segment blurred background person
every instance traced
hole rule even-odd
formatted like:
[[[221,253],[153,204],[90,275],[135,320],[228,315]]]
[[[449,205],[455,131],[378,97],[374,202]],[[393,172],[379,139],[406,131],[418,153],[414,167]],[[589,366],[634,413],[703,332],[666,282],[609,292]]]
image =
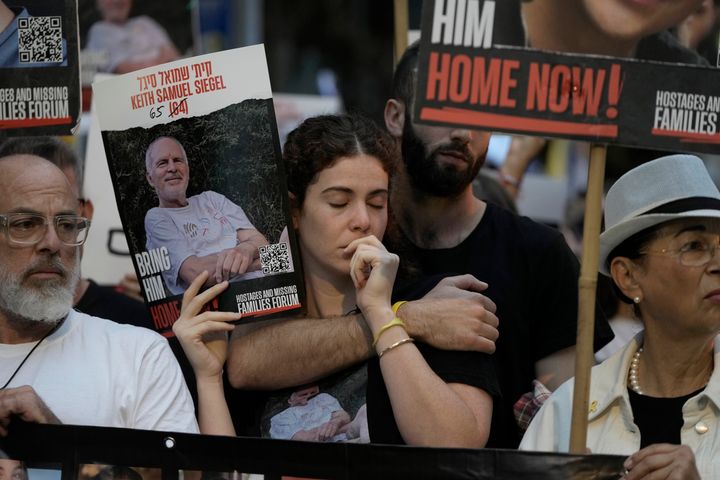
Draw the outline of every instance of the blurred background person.
[[[720,25],[718,21],[718,14],[720,11],[720,0],[703,0],[699,7],[688,15],[675,29],[675,33],[681,44],[690,49],[695,50],[709,62],[713,66],[718,66],[718,42],[720,39]]]
[[[544,50],[586,54],[592,54],[694,64],[706,64],[704,59],[691,50],[682,46],[668,30],[681,22],[701,4],[703,0],[681,0],[657,2],[606,0],[579,0],[571,2],[564,0],[511,0],[498,6],[499,12],[510,22],[517,17],[514,29],[511,22],[504,32],[499,31],[494,43],[524,46]]]
[[[97,7],[101,14],[102,19],[94,23],[90,28],[85,50],[102,55],[104,59],[98,71],[114,73],[125,73],[178,59],[180,54],[164,28],[146,14],[130,18],[132,0],[97,0]]]
[[[611,341],[595,353],[595,362],[599,363],[605,360],[618,350],[625,346],[637,333],[643,329],[642,323],[634,314],[632,307],[621,299],[616,291],[612,279],[599,273],[598,278],[596,300],[605,314],[609,324],[615,336]],[[568,244],[579,259],[582,257],[582,251],[585,205],[585,194],[583,193],[568,201],[566,207],[564,223],[561,228]]]

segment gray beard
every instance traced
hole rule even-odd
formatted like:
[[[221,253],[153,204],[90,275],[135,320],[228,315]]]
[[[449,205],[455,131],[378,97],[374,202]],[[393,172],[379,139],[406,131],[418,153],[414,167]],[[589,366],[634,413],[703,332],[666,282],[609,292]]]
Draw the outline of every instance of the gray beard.
[[[15,277],[0,268],[0,309],[19,319],[35,323],[40,322],[50,324],[55,324],[67,315],[72,308],[75,290],[79,280],[80,268],[80,257],[79,252],[73,265],[69,270],[64,268],[57,257],[38,263],[51,264],[61,269],[66,273],[62,279],[46,281],[39,285],[37,284],[27,287],[22,285],[21,280],[24,276],[24,273]],[[25,271],[29,271],[33,266]]]

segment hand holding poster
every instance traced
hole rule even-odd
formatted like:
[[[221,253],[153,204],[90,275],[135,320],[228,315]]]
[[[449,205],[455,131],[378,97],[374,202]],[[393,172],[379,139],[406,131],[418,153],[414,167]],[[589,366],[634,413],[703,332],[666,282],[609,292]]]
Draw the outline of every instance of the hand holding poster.
[[[507,1],[428,0],[424,4],[416,115],[420,121],[556,137],[676,150],[713,151],[720,142],[720,70],[709,67],[706,60],[680,44],[667,30],[681,21],[700,4],[700,0],[685,0],[674,2],[605,1],[587,0],[564,2],[553,0]]]
[[[209,271],[207,287],[228,279],[230,286],[209,308],[242,312],[245,319],[296,309],[304,303],[301,275],[294,267],[295,240],[290,221],[288,201],[277,136],[268,74],[262,45],[186,59],[142,70],[94,84],[100,126],[123,225],[146,302],[158,330],[167,330],[178,317],[182,293],[202,271]]]

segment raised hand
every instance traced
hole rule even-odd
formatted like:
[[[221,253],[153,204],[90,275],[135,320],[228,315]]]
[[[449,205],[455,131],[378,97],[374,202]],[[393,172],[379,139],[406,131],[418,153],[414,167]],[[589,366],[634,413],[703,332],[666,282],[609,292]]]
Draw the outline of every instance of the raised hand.
[[[200,312],[204,305],[227,288],[228,282],[220,283],[199,294],[198,291],[208,278],[208,272],[202,272],[192,283],[185,292],[183,297],[181,315],[173,326],[173,331],[179,340],[192,366],[199,381],[204,378],[217,378],[221,376],[227,353],[227,333],[233,330],[234,326],[226,322],[238,321],[242,315],[235,312]]]
[[[373,235],[355,240],[348,245],[345,252],[352,255],[350,273],[356,289],[357,295],[356,299],[358,307],[366,314],[366,320],[369,312],[374,312],[385,309],[389,309],[390,305],[393,286],[399,262],[398,256],[387,251],[381,242]]]
[[[32,387],[26,385],[19,387],[0,390],[0,436],[6,436],[8,426],[12,418],[16,417],[24,421],[45,424],[60,424],[60,421],[38,395]]]
[[[444,278],[429,292],[421,299],[403,304],[398,311],[398,315],[405,320],[409,333],[414,337],[441,349],[475,351],[491,354],[495,352],[495,342],[499,335],[498,329],[499,321],[495,314],[496,306],[490,299],[481,293],[487,288],[487,284],[478,280],[473,276],[468,274]]]

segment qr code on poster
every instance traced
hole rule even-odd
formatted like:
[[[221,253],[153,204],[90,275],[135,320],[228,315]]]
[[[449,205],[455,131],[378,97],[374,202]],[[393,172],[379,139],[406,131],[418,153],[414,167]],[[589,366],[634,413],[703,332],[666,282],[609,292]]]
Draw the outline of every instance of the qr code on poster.
[[[18,27],[18,41],[19,63],[55,63],[63,61],[63,52],[61,16],[39,16],[37,17],[21,17],[17,19]]]
[[[278,243],[259,247],[261,265],[263,274],[270,274],[290,272],[292,271],[290,260],[290,254],[287,243]]]

